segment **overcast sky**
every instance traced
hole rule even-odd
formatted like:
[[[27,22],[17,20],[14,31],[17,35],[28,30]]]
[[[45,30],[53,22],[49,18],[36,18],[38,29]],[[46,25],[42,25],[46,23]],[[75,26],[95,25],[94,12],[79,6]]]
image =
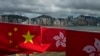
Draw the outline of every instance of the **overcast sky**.
[[[17,14],[26,16],[30,17],[34,17],[38,16],[42,14],[45,14],[50,15],[56,17],[67,17],[69,15],[75,15],[73,16],[82,14],[86,15],[99,16],[100,16],[100,0],[0,0],[0,14]]]

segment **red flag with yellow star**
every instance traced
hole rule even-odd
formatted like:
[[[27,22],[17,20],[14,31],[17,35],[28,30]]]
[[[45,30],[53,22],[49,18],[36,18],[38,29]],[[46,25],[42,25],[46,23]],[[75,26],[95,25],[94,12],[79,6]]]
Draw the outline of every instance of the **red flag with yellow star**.
[[[29,51],[34,52],[43,52],[47,49],[49,45],[46,45],[42,44],[41,39],[42,39],[41,36],[41,31],[40,26],[28,25],[16,24],[4,23],[0,23],[0,48],[1,49],[3,48],[1,46],[4,46],[5,48],[4,47],[3,50],[7,49],[5,50],[9,51],[13,52],[12,51],[16,53],[18,53],[18,51],[21,52]],[[11,50],[8,49],[12,48],[11,49]]]

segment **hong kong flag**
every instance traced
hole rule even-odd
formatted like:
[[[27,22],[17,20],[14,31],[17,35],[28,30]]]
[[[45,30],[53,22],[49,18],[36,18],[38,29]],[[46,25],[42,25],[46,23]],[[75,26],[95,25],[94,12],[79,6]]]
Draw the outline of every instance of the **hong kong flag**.
[[[47,51],[56,52],[62,52],[66,50],[66,33],[65,29],[52,28],[48,28],[47,26],[47,28],[45,27],[43,28],[42,29],[42,36],[43,40],[42,38],[44,44],[49,43],[51,44],[49,48],[48,47]]]
[[[100,33],[92,32],[79,31],[73,30],[69,30],[65,31],[67,32],[67,44],[66,42],[67,46],[66,55],[69,56],[100,56]]]

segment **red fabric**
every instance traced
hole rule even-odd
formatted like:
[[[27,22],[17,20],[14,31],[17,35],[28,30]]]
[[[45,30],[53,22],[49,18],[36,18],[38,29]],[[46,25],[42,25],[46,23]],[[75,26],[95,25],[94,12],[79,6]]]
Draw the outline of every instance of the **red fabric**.
[[[7,54],[13,54],[19,52],[19,50],[15,48],[13,44],[9,44],[11,43],[8,41],[10,41],[10,37],[8,35],[8,31],[9,33],[11,29],[10,28],[8,24],[8,26],[4,23],[0,23],[0,54],[4,54],[2,55]]]
[[[67,47],[65,48],[67,48],[66,52],[66,56],[100,56],[100,33],[88,32],[80,31],[70,30],[65,31],[67,32],[67,44],[66,42]]]
[[[47,49],[47,51],[51,51],[51,52],[62,52],[66,50],[66,32],[65,29],[58,29],[58,28],[42,28],[42,37],[44,38],[42,40],[43,40],[43,43],[47,44],[46,43],[50,43],[50,47]],[[62,46],[62,45],[64,45]],[[63,47],[64,46],[64,47]]]
[[[39,53],[45,52],[50,45],[48,44],[39,45],[27,43],[28,44],[21,43],[20,45],[22,49],[31,50],[29,51],[37,52],[41,52]]]
[[[30,54],[31,51],[31,53],[34,52],[44,52],[47,48],[49,45],[43,45],[45,44],[41,45],[42,43],[41,44],[42,39],[41,35],[40,26],[28,25],[14,24],[4,23],[0,23],[0,49],[8,51],[12,53],[14,52],[15,53],[21,53],[25,52],[29,53],[27,52],[28,50]],[[33,44],[29,42],[25,43],[23,42],[25,42],[25,38],[22,36],[27,34],[28,33],[26,32],[30,32],[30,35],[34,35],[33,39],[32,37]],[[8,33],[13,33],[9,35],[11,35],[10,37],[8,34]],[[8,42],[11,40],[12,40],[12,43]],[[41,47],[44,46],[46,47]],[[3,49],[2,47],[3,45]],[[17,49],[16,47],[17,45]]]

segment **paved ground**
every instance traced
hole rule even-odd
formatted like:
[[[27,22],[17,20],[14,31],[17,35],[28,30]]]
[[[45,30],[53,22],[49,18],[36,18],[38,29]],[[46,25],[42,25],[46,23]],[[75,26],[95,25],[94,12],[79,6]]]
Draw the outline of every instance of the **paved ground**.
[[[30,56],[66,56],[65,52],[48,52],[44,53],[40,53],[42,54],[38,53],[30,54]],[[27,56],[24,54],[19,54],[19,56]],[[15,54],[13,55],[8,55],[11,56],[17,56]]]

